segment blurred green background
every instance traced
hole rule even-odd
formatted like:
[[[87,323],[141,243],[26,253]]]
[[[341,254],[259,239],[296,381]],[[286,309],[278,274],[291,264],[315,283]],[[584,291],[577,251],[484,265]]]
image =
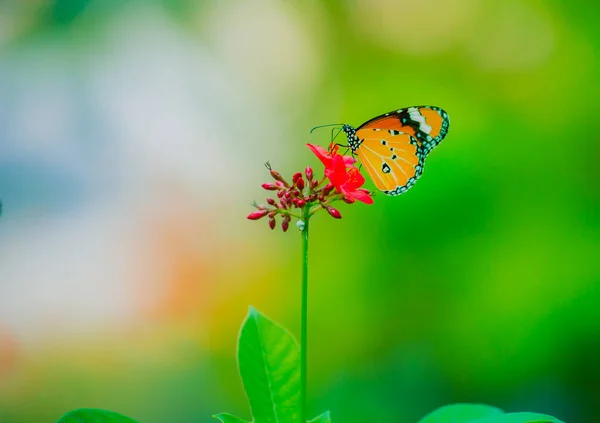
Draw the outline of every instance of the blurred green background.
[[[145,422],[211,422],[211,414],[226,411],[250,418],[235,362],[236,335],[249,304],[298,333],[300,281],[300,238],[297,232],[269,232],[265,221],[247,222],[251,200],[265,201],[259,184],[269,180],[264,161],[288,176],[309,164],[322,171],[304,143],[328,144],[329,131],[307,133],[314,125],[345,122],[355,126],[376,115],[402,107],[425,104],[442,106],[452,118],[449,135],[429,157],[423,178],[407,194],[394,199],[377,194],[374,206],[341,204],[342,221],[319,215],[311,226],[309,387],[311,416],[330,408],[334,422],[413,422],[433,408],[451,402],[487,402],[512,412],[528,410],[554,414],[567,422],[597,423],[600,410],[600,184],[599,87],[600,7],[591,1],[485,0],[411,1],[371,0],[128,1],[106,0],[0,1],[0,196],[4,205],[0,226],[0,423],[52,422],[69,409],[84,407],[110,408]]]

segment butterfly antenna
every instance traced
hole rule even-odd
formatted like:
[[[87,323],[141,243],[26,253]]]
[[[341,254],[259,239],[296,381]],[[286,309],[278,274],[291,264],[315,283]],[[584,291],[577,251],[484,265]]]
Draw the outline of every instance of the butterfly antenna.
[[[345,124],[328,124],[326,125],[322,125],[314,127],[310,130],[310,134],[311,133],[316,129],[325,127],[338,126],[342,126]]]

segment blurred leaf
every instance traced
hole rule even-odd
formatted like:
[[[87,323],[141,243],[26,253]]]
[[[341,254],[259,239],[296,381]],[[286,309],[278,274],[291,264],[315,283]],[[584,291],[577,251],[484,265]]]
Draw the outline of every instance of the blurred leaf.
[[[525,412],[521,412],[517,413],[511,413],[500,415],[485,417],[480,419],[474,420],[470,423],[563,423],[563,422],[551,416],[542,414]]]
[[[139,422],[115,412],[98,409],[77,409],[69,412],[62,416],[56,423],[137,423]]]
[[[501,415],[504,415],[503,411],[495,407],[481,404],[453,404],[441,407],[435,410],[420,420],[419,423],[464,423],[485,417]]]
[[[520,413],[510,413],[506,414],[501,410],[495,407],[481,404],[454,404],[442,407],[432,412],[419,421],[419,423],[562,423],[561,421],[551,416],[541,414],[524,412]]]
[[[249,423],[244,420],[231,414],[226,413],[223,413],[212,416],[219,420],[223,423]]]
[[[289,332],[260,313],[254,308],[250,307],[249,313],[242,326],[238,342],[238,362],[240,375],[249,401],[253,417],[255,422],[274,422],[289,423],[298,421],[300,413],[300,348],[297,342]]]
[[[317,417],[312,420],[311,420],[307,423],[331,423],[330,414],[330,413],[328,410]]]

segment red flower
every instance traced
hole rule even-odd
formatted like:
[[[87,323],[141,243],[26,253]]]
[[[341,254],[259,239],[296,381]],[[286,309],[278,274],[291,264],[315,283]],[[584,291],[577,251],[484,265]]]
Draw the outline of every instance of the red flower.
[[[365,182],[365,179],[358,169],[352,165],[347,171],[342,156],[337,155],[332,158],[331,167],[325,169],[325,174],[337,191],[343,194],[347,200],[351,203],[357,200],[365,203],[366,204],[373,204],[373,200],[368,190],[360,188]]]
[[[366,204],[373,204],[374,200],[371,196],[369,191],[363,188],[359,188],[365,183],[365,178],[356,167],[351,167],[347,173],[347,181],[338,188],[350,202],[354,202],[355,199]]]
[[[352,156],[342,156],[337,153],[337,145],[330,152],[321,147],[308,144],[307,145],[325,166],[325,174],[337,191],[343,194],[347,201],[351,203],[357,200],[369,204],[373,204],[373,200],[368,190],[360,188],[365,182],[365,179],[357,168],[353,166],[356,161]]]

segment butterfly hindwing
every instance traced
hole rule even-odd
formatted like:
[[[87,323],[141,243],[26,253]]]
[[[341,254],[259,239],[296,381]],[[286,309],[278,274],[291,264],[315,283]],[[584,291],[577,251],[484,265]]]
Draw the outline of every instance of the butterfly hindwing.
[[[410,134],[393,130],[384,130],[375,128],[357,130],[356,135],[361,141],[360,145],[356,152],[360,161],[378,189],[389,195],[399,195],[409,189],[421,175],[424,162],[423,150],[415,137]]]

